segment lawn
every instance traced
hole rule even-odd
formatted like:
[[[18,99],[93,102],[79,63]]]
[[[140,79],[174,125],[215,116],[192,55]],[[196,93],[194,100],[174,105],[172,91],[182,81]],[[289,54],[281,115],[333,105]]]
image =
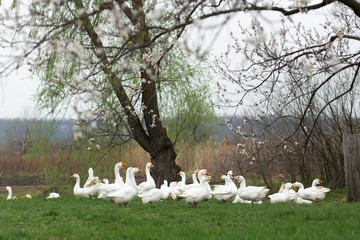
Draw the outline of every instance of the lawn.
[[[105,200],[80,198],[64,194],[58,199],[47,200],[42,196],[25,199],[21,197],[17,200],[7,201],[4,193],[0,197],[0,239],[351,239],[360,238],[360,203],[343,203],[344,190],[336,190],[331,192],[326,200],[317,204],[309,205],[297,205],[293,203],[281,204],[271,204],[267,201],[260,205],[223,203],[212,200],[200,203],[197,208],[192,208],[182,201],[166,201],[155,204],[143,205],[139,199],[135,199],[126,207],[121,207]]]

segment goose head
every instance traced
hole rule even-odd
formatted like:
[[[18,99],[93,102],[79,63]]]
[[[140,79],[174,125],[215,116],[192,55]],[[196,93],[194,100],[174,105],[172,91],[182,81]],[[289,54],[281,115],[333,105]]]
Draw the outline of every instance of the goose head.
[[[240,174],[239,176],[235,176],[234,178],[234,182],[238,181],[240,183],[246,179],[242,176]]]
[[[146,168],[150,168],[154,167],[154,166],[152,162],[148,162],[146,165]]]
[[[138,169],[140,168],[135,167],[130,170],[134,173],[138,172],[142,172],[142,170]]]
[[[314,179],[312,183],[313,187],[315,184],[315,186],[323,182],[322,180],[321,182],[321,180],[317,178],[318,179]]]
[[[207,175],[202,178],[202,182],[207,182],[214,181],[212,177],[208,175]]]
[[[127,165],[121,161],[121,162],[116,163],[115,165],[117,168],[121,168]]]
[[[70,177],[75,178],[79,178],[79,175],[75,173],[76,174],[74,174]]]

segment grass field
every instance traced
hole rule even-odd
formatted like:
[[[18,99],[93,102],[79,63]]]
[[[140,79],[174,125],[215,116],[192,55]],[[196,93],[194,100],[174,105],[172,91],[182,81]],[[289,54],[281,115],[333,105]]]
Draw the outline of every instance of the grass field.
[[[271,204],[267,201],[260,205],[223,203],[212,200],[200,203],[196,209],[192,208],[182,201],[166,201],[155,204],[143,205],[139,199],[135,199],[126,207],[120,207],[110,202],[100,199],[92,199],[80,198],[64,194],[58,199],[46,200],[44,196],[33,196],[33,199],[25,199],[21,197],[17,200],[7,201],[4,192],[0,195],[0,239],[318,239],[360,239],[360,203],[345,203],[341,201],[345,196],[345,190],[335,190],[330,193],[325,201],[311,205],[297,205],[293,203],[281,204]]]

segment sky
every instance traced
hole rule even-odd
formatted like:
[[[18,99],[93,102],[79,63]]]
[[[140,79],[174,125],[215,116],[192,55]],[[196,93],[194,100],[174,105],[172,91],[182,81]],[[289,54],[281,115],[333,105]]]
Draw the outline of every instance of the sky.
[[[20,70],[13,73],[6,79],[1,79],[0,92],[0,118],[20,118],[27,117],[28,113],[25,112],[33,113],[31,112],[35,112],[36,104],[33,97],[38,87],[39,83],[37,80],[32,80],[28,71],[24,70]]]

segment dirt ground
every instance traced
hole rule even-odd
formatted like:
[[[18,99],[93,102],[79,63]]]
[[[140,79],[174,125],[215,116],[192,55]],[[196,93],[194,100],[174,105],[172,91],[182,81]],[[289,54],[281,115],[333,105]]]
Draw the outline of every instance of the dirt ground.
[[[45,179],[40,177],[28,177],[24,178],[16,177],[18,178],[6,177],[0,177],[0,186],[34,186],[45,185]]]

